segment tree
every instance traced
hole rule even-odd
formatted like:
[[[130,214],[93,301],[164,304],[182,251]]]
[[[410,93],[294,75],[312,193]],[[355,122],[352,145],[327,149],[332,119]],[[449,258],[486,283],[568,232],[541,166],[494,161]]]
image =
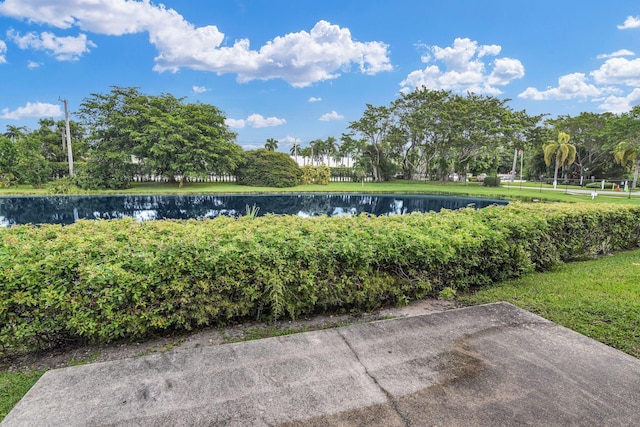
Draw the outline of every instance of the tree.
[[[311,150],[311,161],[312,165],[315,165],[316,160],[320,158],[320,153],[321,153],[323,149],[324,141],[320,139],[317,139],[310,142],[309,146]]]
[[[581,176],[594,176],[605,177],[612,174],[611,170],[614,164],[613,153],[615,146],[618,142],[626,139],[627,135],[620,132],[623,128],[621,119],[611,113],[604,113],[600,114],[583,112],[574,117],[565,115],[545,121],[557,132],[562,131],[571,135],[571,141],[576,147],[576,160],[574,164],[579,168]],[[613,170],[613,175],[619,173]]]
[[[632,186],[636,190],[640,166],[640,141],[637,139],[630,142],[624,141],[621,142],[616,145],[614,157],[616,162],[624,166],[630,163],[634,164],[634,176]]]
[[[333,156],[338,150],[338,146],[337,141],[335,137],[330,136],[325,141],[324,139],[322,149],[323,147],[324,151],[327,161],[327,166],[330,166],[330,160]]]
[[[554,180],[554,189],[557,185],[558,170],[560,166],[568,166],[574,163],[576,156],[576,147],[569,143],[570,135],[564,132],[559,132],[557,142],[550,142],[543,146],[544,159],[547,166],[550,166],[553,159],[555,159]]]
[[[7,138],[13,141],[18,139],[23,136],[27,132],[27,128],[25,126],[21,126],[7,125],[6,127],[6,131],[3,135]]]
[[[298,162],[298,155],[299,155],[301,151],[301,147],[299,143],[298,142],[294,142],[290,150],[290,154],[294,156],[296,163]]]
[[[263,147],[269,151],[275,151],[278,147],[278,141],[273,138],[268,138],[266,141],[265,146]]]
[[[28,184],[38,187],[50,180],[51,174],[51,169],[47,160],[40,152],[40,141],[30,132],[25,127],[20,127],[18,132],[8,132],[11,137],[0,136],[0,174],[11,174],[19,182],[23,184]]]
[[[371,170],[375,181],[382,181],[390,179],[388,164],[388,147],[386,143],[386,137],[390,129],[391,119],[392,121],[390,108],[383,106],[376,107],[368,103],[362,118],[357,121],[350,122],[348,129],[350,129],[352,137],[360,135],[367,141],[368,145],[363,152],[369,159],[371,166]]]
[[[10,138],[0,134],[0,174],[6,174],[10,173],[14,174],[14,168],[16,161],[17,151],[15,145]]]
[[[36,130],[30,133],[30,137],[34,138],[38,143],[40,152],[49,163],[52,171],[52,178],[59,178],[68,175],[68,170],[66,140],[65,136],[66,132],[64,120],[55,121],[52,119],[47,118],[38,120],[40,127]],[[88,147],[85,136],[85,130],[77,121],[70,121],[70,128],[73,152],[76,160],[82,162],[87,153]]]
[[[172,181],[179,181],[182,187],[186,178],[214,173],[226,173],[232,171],[241,159],[242,149],[235,142],[236,134],[230,131],[224,122],[225,117],[215,106],[200,103],[188,104],[170,94],[152,96],[143,94],[136,88],[113,87],[109,94],[93,94],[81,104],[79,115],[90,131],[91,152],[88,166],[93,184],[104,187],[122,187],[128,185],[137,169],[142,169],[150,173],[167,177]]]

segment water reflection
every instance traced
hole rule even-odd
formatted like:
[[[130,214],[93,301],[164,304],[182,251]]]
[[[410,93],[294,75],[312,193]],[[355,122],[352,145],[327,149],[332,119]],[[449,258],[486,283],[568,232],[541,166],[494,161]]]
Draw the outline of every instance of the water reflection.
[[[465,197],[430,195],[370,195],[348,194],[277,194],[275,195],[210,195],[166,196],[137,195],[125,196],[72,196],[16,197],[0,198],[0,226],[6,227],[11,225],[31,223],[36,224],[47,223],[70,224],[80,219],[109,219],[131,217],[141,220],[169,219],[210,218],[221,216],[238,216],[245,215],[248,207],[259,207],[258,216],[269,213],[295,215],[310,217],[322,215],[332,216],[349,214],[356,215],[364,212],[376,215],[396,215],[417,212],[439,211],[443,209],[458,209],[472,205],[478,209],[493,204],[507,205],[506,200]]]

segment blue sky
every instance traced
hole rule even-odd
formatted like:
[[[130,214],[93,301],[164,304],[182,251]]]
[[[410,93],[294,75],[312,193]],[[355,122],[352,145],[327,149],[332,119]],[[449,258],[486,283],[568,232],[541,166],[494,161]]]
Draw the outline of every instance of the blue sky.
[[[90,93],[107,93],[111,86],[135,86],[148,95],[168,94],[215,105],[225,113],[229,126],[238,133],[237,142],[247,149],[263,146],[267,137],[280,140],[280,151],[287,151],[295,140],[304,146],[315,138],[340,137],[350,122],[359,119],[367,104],[387,105],[401,93],[423,86],[463,93],[469,91],[511,99],[508,106],[531,114],[576,115],[583,111],[621,113],[640,103],[640,3],[636,1],[564,0],[525,2],[510,0],[420,0],[326,0],[321,2],[286,0],[167,0],[163,2],[122,0],[0,0],[0,132],[9,124],[36,128],[39,117],[64,118],[60,98],[67,98],[72,113]]]

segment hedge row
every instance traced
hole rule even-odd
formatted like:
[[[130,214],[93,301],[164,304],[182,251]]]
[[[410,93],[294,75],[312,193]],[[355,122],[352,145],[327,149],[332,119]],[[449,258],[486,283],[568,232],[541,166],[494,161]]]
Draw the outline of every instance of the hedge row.
[[[447,286],[456,289],[483,286],[536,269],[543,270],[555,263],[638,246],[640,235],[640,207],[572,204],[513,204],[509,206],[389,217],[332,217],[306,218],[270,215],[256,218],[138,222],[134,220],[82,221],[70,226],[20,226],[0,230],[0,352],[18,352],[49,348],[72,341],[105,342],[123,338],[134,339],[162,331],[184,330],[249,318],[295,317],[315,312],[369,310],[388,304],[401,304],[433,294]]]

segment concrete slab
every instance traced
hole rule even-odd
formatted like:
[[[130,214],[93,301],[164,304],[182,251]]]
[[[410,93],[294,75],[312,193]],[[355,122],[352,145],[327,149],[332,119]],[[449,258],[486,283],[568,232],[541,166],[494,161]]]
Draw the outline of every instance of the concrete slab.
[[[470,425],[505,426],[530,425],[640,425],[640,360],[508,304],[498,303],[418,316],[214,347],[166,353],[132,359],[66,368],[47,372],[3,421],[2,426],[349,426],[455,426]]]

